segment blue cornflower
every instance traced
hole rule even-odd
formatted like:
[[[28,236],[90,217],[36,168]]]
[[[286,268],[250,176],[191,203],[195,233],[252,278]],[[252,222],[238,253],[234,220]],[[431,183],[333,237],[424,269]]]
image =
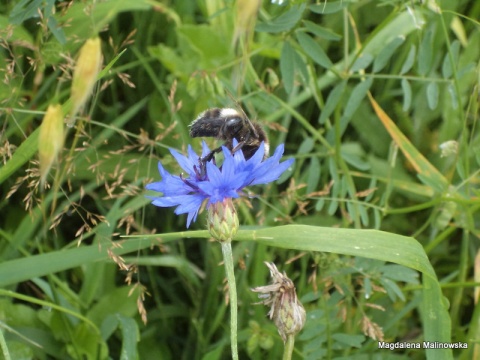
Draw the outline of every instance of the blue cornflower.
[[[194,152],[189,144],[187,157],[170,148],[170,151],[181,167],[188,175],[188,177],[172,175],[159,163],[158,168],[163,180],[146,185],[146,189],[163,193],[162,197],[151,197],[153,205],[163,207],[178,206],[175,210],[176,215],[187,213],[187,229],[192,221],[196,220],[199,211],[203,203],[207,201],[207,207],[222,202],[236,198],[243,194],[243,189],[250,185],[265,184],[277,180],[284,171],[293,164],[294,159],[289,159],[281,163],[279,162],[284,150],[283,144],[279,145],[272,156],[263,161],[265,149],[264,142],[251,158],[246,160],[241,150],[232,154],[228,148],[222,147],[224,158],[223,164],[220,168],[212,161],[207,162],[205,175],[200,172],[199,156]],[[211,151],[203,141],[202,158]],[[235,140],[233,146],[238,145]]]

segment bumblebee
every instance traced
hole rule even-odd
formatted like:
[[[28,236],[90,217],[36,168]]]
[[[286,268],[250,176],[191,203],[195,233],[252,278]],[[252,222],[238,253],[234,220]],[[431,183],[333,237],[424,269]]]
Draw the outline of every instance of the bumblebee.
[[[231,150],[232,153],[241,150],[246,160],[252,157],[263,141],[264,142],[265,152],[264,159],[268,157],[269,148],[268,139],[265,132],[259,124],[250,120],[242,110],[241,112],[231,108],[213,108],[205,111],[198,116],[190,125],[190,135],[192,138],[197,137],[213,137],[225,141],[224,146]],[[201,173],[205,175],[205,167],[207,162],[212,160],[217,152],[221,151],[221,146],[212,151],[201,159]],[[233,139],[238,141],[237,145],[233,147]]]

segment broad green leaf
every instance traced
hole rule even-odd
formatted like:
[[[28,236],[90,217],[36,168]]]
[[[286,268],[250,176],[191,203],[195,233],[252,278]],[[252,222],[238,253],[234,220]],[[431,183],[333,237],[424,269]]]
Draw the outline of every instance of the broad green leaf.
[[[328,215],[333,216],[338,209],[339,205],[339,203],[337,199],[339,197],[337,197],[339,190],[340,186],[335,184],[334,184],[332,188],[332,189],[331,193],[333,197],[330,201],[327,211]]]
[[[394,302],[397,300],[397,296],[401,301],[405,302],[405,297],[403,293],[396,283],[393,281],[385,277],[381,277],[379,281],[382,286],[383,286],[392,302]]]
[[[14,7],[11,11],[9,19],[12,24],[18,25],[31,18],[36,18],[40,17],[39,10],[41,8],[43,8],[44,0],[20,0]]]
[[[113,334],[118,327],[119,322],[115,312],[114,314],[110,314],[106,316],[106,317],[102,322],[100,329],[100,332],[103,339],[106,340]]]
[[[422,41],[419,48],[418,59],[418,73],[423,76],[426,76],[430,71],[433,64],[433,39],[435,31],[435,27],[433,26],[424,33]]]
[[[387,44],[384,49],[382,49],[375,59],[373,66],[373,72],[377,72],[382,70],[386,65],[395,52],[401,44],[405,41],[405,37],[402,35],[397,37]]]
[[[337,210],[339,205],[337,198],[339,197],[340,189],[340,180],[334,158],[330,157],[328,160],[329,170],[330,176],[333,181],[333,185],[331,189],[331,192],[330,196],[332,199],[330,203],[327,211],[329,215],[333,215]]]
[[[360,170],[365,171],[369,170],[370,166],[369,162],[365,160],[365,153],[360,144],[358,143],[347,143],[342,144],[340,151],[342,158],[349,164],[355,167]]]
[[[364,81],[361,82],[355,86],[346,104],[343,116],[344,118],[349,119],[354,115],[361,103],[365,97],[373,82],[373,78],[369,77]]]
[[[107,358],[108,354],[108,349],[107,345],[104,341],[100,341],[98,334],[92,332],[90,326],[84,322],[80,322],[75,328],[74,332],[72,336],[73,343],[70,343],[66,346],[68,354],[74,359],[79,353],[83,359],[94,359],[96,358],[103,359]]]
[[[46,15],[47,24],[48,28],[52,33],[58,42],[63,45],[67,42],[67,40],[62,26],[59,26],[57,19],[53,17],[55,10],[55,0],[48,0],[45,5],[44,12],[44,16]]]
[[[303,57],[296,51],[294,51],[293,56],[294,54],[294,59],[295,69],[299,72],[305,83],[308,83],[310,77],[308,71],[307,66]]]
[[[452,102],[452,107],[453,109],[457,109],[459,105],[457,94],[455,87],[453,83],[449,83],[451,84],[448,84],[447,89],[450,95]],[[0,176],[0,180],[1,182],[1,178]]]
[[[475,74],[476,68],[474,63],[472,61],[464,66],[458,69],[457,74],[457,78],[460,79],[466,75],[467,74]]]
[[[341,40],[342,36],[336,33],[329,29],[316,24],[316,23],[307,20],[303,20],[303,22],[307,30],[317,36],[324,39],[333,41],[337,41]]]
[[[375,189],[377,185],[377,179],[376,177],[372,177],[370,182],[368,186],[368,189]],[[367,202],[370,202],[374,196],[375,195],[375,191],[371,191],[365,198],[366,203]]]
[[[361,204],[361,203],[357,205],[357,208],[360,215],[360,217],[362,224],[365,228],[368,228],[369,226],[369,221],[370,221],[366,207]]]
[[[344,199],[349,192],[350,188],[349,189],[347,178],[346,176],[342,176],[341,179],[341,185],[340,194],[340,198]]]
[[[442,65],[442,74],[444,78],[449,78],[453,75],[453,70],[452,65],[450,60],[450,56],[449,52],[447,52],[444,57],[444,59]],[[454,63],[454,66],[456,66],[458,60],[460,48],[460,43],[458,40],[454,40],[451,45],[450,50],[451,51]]]
[[[297,152],[299,154],[306,154],[311,152],[314,146],[315,142],[311,137],[308,137],[304,139],[304,140],[300,145]]]
[[[329,94],[326,101],[324,108],[322,110],[321,115],[319,119],[319,124],[324,124],[328,118],[333,112],[337,106],[344,93],[347,82],[345,80],[338,83]]]
[[[374,229],[380,229],[382,218],[382,216],[379,210],[375,208],[373,211],[374,211]]]
[[[353,72],[358,72],[358,71],[366,69],[372,62],[374,58],[371,54],[367,53],[362,53],[355,61],[352,65],[350,69]]]
[[[433,110],[437,108],[439,96],[439,91],[437,82],[430,82],[427,86],[426,90],[427,94],[427,102],[430,109]]]
[[[410,84],[408,80],[402,77],[401,84],[403,95],[403,104],[402,109],[405,113],[406,112],[410,109],[412,98],[412,90]]]
[[[320,212],[323,208],[325,204],[325,200],[324,198],[320,198],[315,204],[315,211]]]
[[[314,191],[318,190],[318,184],[320,179],[321,171],[320,162],[318,157],[317,156],[313,156],[310,160],[310,164],[308,173],[307,184],[307,193],[310,193]]]
[[[284,13],[276,18],[267,22],[259,23],[256,27],[256,31],[261,32],[277,33],[287,31],[293,28],[300,20],[305,9],[306,5],[302,3],[302,4],[293,6],[288,10]]]
[[[139,329],[137,323],[132,317],[128,317],[118,314],[117,316],[118,318],[122,336],[122,346],[120,358],[121,360],[138,359],[137,344],[140,339]]]
[[[395,264],[385,264],[379,268],[382,274],[383,275],[395,281],[402,281],[411,284],[419,284],[419,279],[418,272],[407,267],[401,265]]]
[[[296,35],[300,45],[307,55],[315,62],[326,69],[330,69],[333,65],[325,52],[317,42],[309,35],[303,32],[297,32]]]
[[[295,66],[294,63],[294,50],[287,40],[283,45],[280,60],[280,70],[285,88],[286,92],[289,94],[292,92],[294,83]]]
[[[367,228],[369,227],[370,221],[370,217],[369,219],[367,208],[361,203],[357,205],[358,212],[360,213],[360,220],[362,220],[362,225]]]
[[[400,75],[402,75],[409,71],[412,67],[415,62],[416,50],[416,49],[415,45],[412,45],[410,49],[406,59],[402,66],[400,73]]]

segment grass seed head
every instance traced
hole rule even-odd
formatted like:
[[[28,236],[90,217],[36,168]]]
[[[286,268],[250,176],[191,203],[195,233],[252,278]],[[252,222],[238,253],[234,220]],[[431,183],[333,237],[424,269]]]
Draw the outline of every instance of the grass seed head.
[[[38,144],[40,167],[41,181],[43,183],[51,167],[57,159],[58,155],[62,148],[64,143],[64,116],[62,106],[58,104],[59,105],[49,105],[44,117],[41,125]]]
[[[99,37],[95,37],[87,40],[80,50],[77,62],[73,74],[71,93],[72,108],[70,114],[72,119],[80,109],[84,106],[91,94],[101,68],[102,59],[101,46],[101,42]]]

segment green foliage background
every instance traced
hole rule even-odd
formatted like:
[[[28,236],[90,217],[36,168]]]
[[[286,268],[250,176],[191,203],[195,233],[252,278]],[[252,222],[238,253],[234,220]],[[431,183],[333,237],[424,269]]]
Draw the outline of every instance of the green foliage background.
[[[185,217],[149,205],[144,184],[158,180],[157,161],[174,173],[180,173],[167,148],[185,152],[188,143],[199,149],[201,140],[188,138],[188,125],[203,109],[241,106],[251,118],[259,121],[269,134],[272,147],[285,142],[285,155],[296,159],[294,167],[274,184],[250,189],[259,196],[238,201],[241,229],[234,245],[239,306],[239,346],[241,359],[279,359],[284,345],[262,306],[250,288],[268,283],[268,271],[262,262],[273,261],[291,277],[308,314],[305,328],[296,338],[295,359],[451,359],[470,359],[478,356],[480,311],[477,305],[480,141],[478,126],[479,99],[480,1],[439,1],[263,1],[256,12],[254,1],[161,1],[134,0],[84,1],[25,0],[0,4],[0,139],[0,347],[6,359],[229,359],[228,309],[220,247],[204,232],[205,217],[201,214],[191,231],[185,231]],[[72,71],[78,51],[86,39],[100,35],[105,64],[94,93],[73,127],[66,127],[66,144],[44,187],[40,185],[38,163],[38,130],[48,104],[61,103],[68,109]],[[468,350],[378,350],[378,339],[391,342],[467,342]]]

